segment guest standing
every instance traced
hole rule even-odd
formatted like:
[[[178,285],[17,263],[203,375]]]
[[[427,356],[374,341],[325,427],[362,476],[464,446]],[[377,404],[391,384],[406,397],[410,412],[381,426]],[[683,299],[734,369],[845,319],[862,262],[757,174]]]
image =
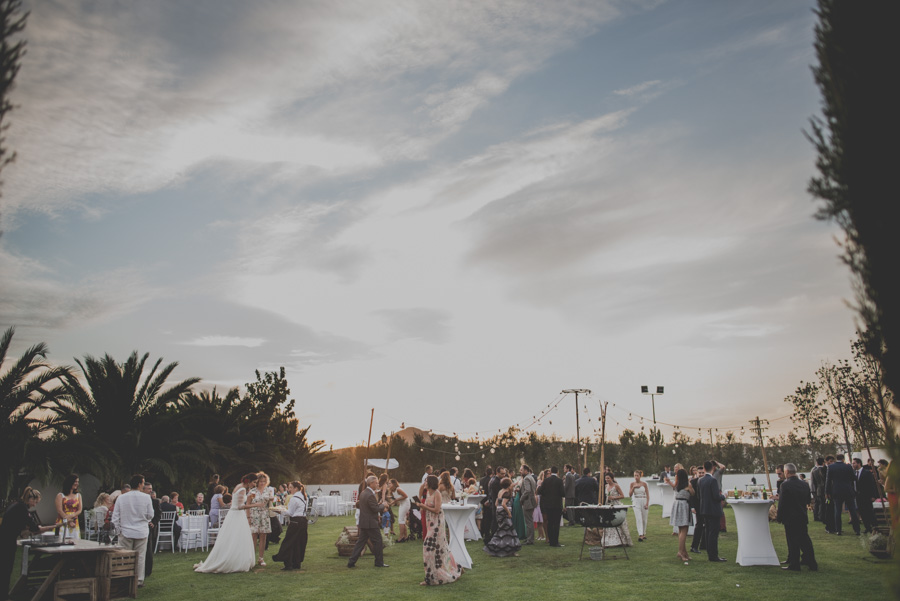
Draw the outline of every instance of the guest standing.
[[[373,474],[365,480],[366,487],[358,498],[359,514],[358,538],[347,564],[348,568],[354,568],[359,557],[368,542],[372,543],[375,567],[386,568],[390,566],[384,564],[383,551],[383,544],[379,521],[380,513],[385,510],[384,505],[378,503],[376,499],[377,479]],[[435,490],[434,496],[438,496]],[[429,494],[429,498],[434,495]]]
[[[299,481],[294,481],[288,484],[288,491],[290,495],[287,510],[290,520],[287,531],[278,553],[273,556],[273,561],[284,562],[283,571],[300,570],[304,559],[308,540],[308,520],[306,516],[308,501],[303,484]]]
[[[633,472],[634,480],[630,485],[629,494],[632,500],[632,505],[635,517],[637,530],[639,535],[638,540],[640,542],[646,541],[646,533],[649,510],[649,489],[646,483],[641,480],[642,473],[639,469]]]
[[[513,484],[509,478],[503,478],[500,483],[501,489],[498,495],[495,510],[495,515],[497,522],[497,530],[490,541],[483,548],[488,554],[497,557],[518,556],[521,544],[513,523],[512,510]]]
[[[720,490],[718,481],[711,474],[716,464],[712,461],[706,461],[704,465],[705,475],[699,480],[700,494],[700,514],[704,521],[708,559],[712,562],[723,562],[727,560],[718,555],[718,542],[720,527],[720,520],[724,515],[722,504],[725,499]]]
[[[568,526],[575,526],[574,514],[570,509],[576,505],[576,494],[575,490],[577,477],[573,466],[567,463],[564,467],[565,472],[564,477],[565,503]]]
[[[548,542],[550,547],[563,547],[559,542],[559,533],[564,499],[566,494],[563,482],[558,475],[558,467],[554,466],[550,468],[550,475],[546,477],[538,488],[537,492],[540,496],[540,509],[546,525]]]
[[[493,518],[493,506],[490,493],[490,483],[493,478],[493,470],[491,466],[487,466],[480,482],[480,489],[485,496],[482,500],[482,518],[480,526],[480,531],[484,542],[488,542],[491,538],[491,534]]]
[[[408,516],[411,506],[409,495],[399,487],[399,482],[395,479],[390,479],[390,487],[392,498],[392,503],[398,506],[398,513],[397,520],[399,527],[399,531],[400,539],[396,542],[406,542],[409,538],[407,526],[407,522]]]
[[[220,527],[220,512],[225,506],[223,499],[225,490],[225,486],[219,485],[214,489],[214,493],[210,502],[209,512],[210,526],[213,527]]]
[[[137,578],[139,587],[143,586],[145,576],[147,550],[150,533],[149,525],[154,516],[154,509],[150,496],[143,492],[144,478],[141,474],[133,475],[130,484],[132,490],[119,496],[115,503],[113,513],[112,522],[119,535],[119,543],[124,549],[137,551]]]
[[[423,541],[423,560],[425,572],[425,578],[419,585],[428,586],[445,584],[456,581],[462,573],[462,569],[457,563],[450,551],[446,535],[446,527],[442,507],[443,497],[438,491],[439,481],[436,476],[427,475],[425,485],[428,490],[426,502],[417,503],[422,512],[423,522],[428,522],[428,534]]]
[[[80,530],[78,520],[83,510],[83,503],[81,495],[78,491],[80,481],[77,474],[72,474],[63,481],[61,492],[56,497],[57,522],[62,532],[67,539],[76,539],[80,538]]]
[[[633,546],[627,521],[624,521],[620,527],[603,529],[602,531],[604,546],[608,547],[623,546]],[[621,488],[615,480],[611,471],[605,474],[605,484],[606,504],[614,506],[621,505],[624,494]]]
[[[258,472],[256,487],[249,490],[248,494],[249,520],[254,545],[258,553],[256,564],[260,566],[266,566],[264,559],[265,545],[267,536],[271,531],[271,524],[268,514],[268,505],[274,496],[269,490],[269,476],[263,472]]]
[[[869,466],[863,466],[862,461],[858,458],[854,458],[852,462],[856,478],[856,499],[860,518],[865,528],[865,534],[871,533],[876,525],[876,521],[873,504],[876,499],[880,496],[876,479]]]
[[[3,518],[0,522],[0,596],[6,599],[10,586],[10,578],[15,558],[17,547],[17,538],[26,531],[36,534],[55,529],[56,525],[39,526],[35,518],[35,513],[37,505],[41,498],[40,492],[27,486],[20,500],[10,505],[3,514]]]
[[[521,495],[521,504],[524,516],[526,530],[525,545],[534,545],[535,529],[534,515],[537,504],[536,492],[537,488],[537,483],[531,469],[527,464],[523,464],[520,469],[522,480],[520,487]]]
[[[678,528],[678,540],[679,546],[677,555],[682,560],[686,562],[690,560],[686,547],[686,541],[687,533],[692,521],[691,516],[690,499],[694,492],[688,480],[687,472],[683,468],[676,471],[675,488],[675,494],[670,517],[670,525]]]
[[[818,569],[811,540],[808,534],[808,517],[807,513],[808,497],[808,487],[797,478],[795,464],[787,463],[784,467],[786,478],[782,485],[778,501],[777,520],[784,525],[788,549],[787,565],[781,568],[786,570],[799,571],[802,564],[807,565],[812,572]]]
[[[843,453],[835,456],[836,461],[828,467],[826,477],[826,497],[832,500],[834,507],[834,532],[840,536],[842,532],[842,512],[845,504],[848,508],[851,518],[851,524],[855,533],[860,535],[860,527],[856,504],[855,475],[851,466],[845,463]]]

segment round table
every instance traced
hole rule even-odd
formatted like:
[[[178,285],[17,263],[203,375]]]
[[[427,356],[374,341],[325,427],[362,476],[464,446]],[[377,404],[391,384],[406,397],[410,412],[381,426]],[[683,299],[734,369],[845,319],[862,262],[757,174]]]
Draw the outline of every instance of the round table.
[[[473,541],[482,539],[481,534],[478,528],[476,517],[477,510],[480,506],[482,501],[487,496],[480,494],[470,494],[465,500],[465,505],[472,505],[476,507],[476,511],[471,514],[466,524],[465,531],[465,540],[469,540]]]
[[[763,565],[778,566],[780,563],[772,542],[768,519],[769,509],[774,501],[759,499],[728,499],[729,505],[733,508],[737,529],[738,545],[736,562],[742,566]]]
[[[675,492],[672,486],[664,482],[658,482],[656,485],[657,489],[660,494],[659,499],[662,506],[662,518],[667,518],[671,516],[671,511],[674,500]]]
[[[476,505],[461,505],[443,504],[442,508],[450,534],[449,547],[452,554],[458,564],[466,569],[472,568],[472,560],[466,549],[464,542],[464,534],[466,525],[470,518],[474,516],[476,509]]]

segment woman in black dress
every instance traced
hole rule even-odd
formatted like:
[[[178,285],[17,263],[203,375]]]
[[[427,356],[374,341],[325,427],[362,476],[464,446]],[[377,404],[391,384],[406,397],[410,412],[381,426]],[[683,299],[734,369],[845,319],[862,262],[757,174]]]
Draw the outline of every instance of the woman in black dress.
[[[521,548],[521,543],[512,521],[512,506],[513,490],[512,481],[508,478],[503,478],[500,483],[501,489],[498,495],[496,505],[496,519],[498,523],[497,532],[485,546],[484,551],[493,556],[497,557],[518,556],[518,552]]]
[[[25,532],[38,533],[53,530],[55,525],[39,526],[35,518],[34,512],[41,497],[40,492],[27,487],[22,496],[21,500],[9,506],[5,512],[0,527],[0,597],[7,598],[10,584],[10,579],[16,552],[16,543],[19,536]]]

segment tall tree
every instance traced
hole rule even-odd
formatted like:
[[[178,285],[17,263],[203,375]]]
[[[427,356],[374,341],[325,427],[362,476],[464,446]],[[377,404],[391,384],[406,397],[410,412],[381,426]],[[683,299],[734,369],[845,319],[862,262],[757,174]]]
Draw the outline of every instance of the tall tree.
[[[179,363],[173,362],[161,368],[162,359],[158,359],[151,367],[145,367],[150,353],[139,356],[136,350],[121,364],[108,354],[99,359],[89,356],[76,361],[82,372],[83,382],[73,374],[64,379],[65,395],[55,400],[50,406],[57,416],[54,448],[59,469],[87,471],[97,476],[105,487],[116,485],[134,473],[145,473],[168,484],[177,480],[180,461],[173,454],[173,444],[180,442],[179,431],[166,423],[173,417],[170,410],[175,407],[179,398],[201,379],[189,378],[170,385],[166,383]]]
[[[807,433],[807,439],[810,445],[815,445],[817,438],[817,433],[827,422],[827,414],[822,403],[819,398],[819,387],[814,382],[801,382],[794,393],[785,398],[785,401],[791,403],[794,409],[791,420],[805,429]]]
[[[891,73],[897,72],[900,55],[900,38],[896,33],[896,25],[900,20],[900,3],[889,0],[862,2],[850,0],[819,0],[815,48],[819,64],[812,70],[821,92],[823,119],[813,118],[810,137],[816,148],[818,175],[810,180],[809,192],[822,202],[816,217],[835,221],[844,231],[843,259],[850,268],[856,292],[856,308],[869,335],[866,344],[884,346],[880,355],[886,385],[892,392],[895,405],[899,402],[897,392],[900,386],[900,288],[896,283],[896,231],[900,209],[897,197],[895,170],[900,161],[900,121],[897,117],[900,95]],[[891,428],[886,434],[896,440],[896,432]],[[894,456],[900,460],[900,448]]]
[[[15,160],[16,153],[7,150],[5,133],[9,127],[8,115],[15,107],[10,98],[10,94],[14,86],[15,80],[21,65],[21,60],[25,52],[25,40],[15,38],[24,30],[29,12],[21,13],[22,0],[0,0],[0,173],[10,163]]]
[[[9,327],[0,339],[0,369],[6,367],[6,371],[0,371],[0,455],[3,459],[0,471],[0,498],[5,498],[16,491],[18,474],[29,467],[41,474],[47,473],[40,464],[26,465],[27,458],[38,458],[44,455],[33,451],[41,442],[40,436],[46,433],[51,424],[48,419],[39,417],[40,410],[46,407],[62,390],[58,379],[69,375],[68,368],[51,366],[46,360],[48,350],[46,344],[40,343],[28,348],[19,359],[7,361],[7,356],[16,329]]]
[[[850,420],[851,384],[849,380],[851,369],[845,360],[837,364],[825,363],[816,372],[819,379],[819,387],[823,391],[825,399],[833,410],[834,414],[837,418],[837,422],[843,431],[847,454],[852,455],[852,447],[850,439]]]

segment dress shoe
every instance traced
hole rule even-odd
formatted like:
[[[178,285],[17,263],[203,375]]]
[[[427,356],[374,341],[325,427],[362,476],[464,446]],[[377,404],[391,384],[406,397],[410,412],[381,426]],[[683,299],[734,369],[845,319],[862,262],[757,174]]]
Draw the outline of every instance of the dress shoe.
[[[373,567],[380,568],[389,568],[390,566],[386,564],[377,564]]]
[[[348,563],[347,566],[349,568],[354,568],[357,566],[354,564]]]
[[[690,552],[692,553],[699,554],[700,552],[699,550],[694,548],[690,548]]]
[[[708,561],[715,562],[726,562],[727,560],[727,559],[720,557],[716,559],[711,559]]]
[[[286,566],[282,568],[281,571],[293,571],[294,568],[288,567]]]

